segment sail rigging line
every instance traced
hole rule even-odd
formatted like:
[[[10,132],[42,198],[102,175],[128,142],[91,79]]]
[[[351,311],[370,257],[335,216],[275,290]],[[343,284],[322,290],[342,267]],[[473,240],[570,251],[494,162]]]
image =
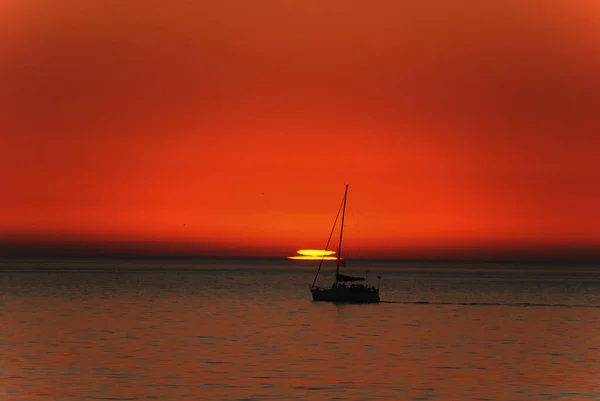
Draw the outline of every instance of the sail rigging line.
[[[327,251],[337,223],[340,213],[341,212],[345,202],[345,195],[344,198],[338,209],[338,211],[332,228],[325,248],[325,251]],[[317,272],[314,279],[311,287],[314,287],[319,274],[327,252],[323,252],[322,258],[321,258]]]
[[[336,274],[336,278],[335,283],[337,284],[338,282],[339,270],[341,254],[342,242],[343,231],[344,225],[345,212],[346,208],[347,196],[348,188],[349,184],[346,184],[344,196],[343,200],[342,219],[341,223],[340,236],[338,248],[337,259]]]

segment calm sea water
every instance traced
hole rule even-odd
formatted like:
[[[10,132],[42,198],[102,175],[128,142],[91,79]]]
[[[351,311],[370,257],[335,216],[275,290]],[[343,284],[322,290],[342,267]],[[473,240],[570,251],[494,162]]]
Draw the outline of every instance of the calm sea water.
[[[287,261],[201,261],[6,261],[0,265],[0,400],[367,400],[600,400],[600,268],[591,266],[532,266],[404,263],[372,263],[371,277],[382,274],[381,299],[395,302],[372,305],[339,305],[311,302],[309,288],[316,266]]]

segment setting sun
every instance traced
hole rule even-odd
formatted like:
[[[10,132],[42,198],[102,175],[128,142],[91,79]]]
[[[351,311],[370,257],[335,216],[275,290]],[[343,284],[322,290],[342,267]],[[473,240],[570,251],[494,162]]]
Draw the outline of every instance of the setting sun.
[[[331,256],[336,253],[335,251],[307,249],[303,249],[296,252],[301,256],[289,256],[288,259],[301,260],[337,260],[337,256]]]

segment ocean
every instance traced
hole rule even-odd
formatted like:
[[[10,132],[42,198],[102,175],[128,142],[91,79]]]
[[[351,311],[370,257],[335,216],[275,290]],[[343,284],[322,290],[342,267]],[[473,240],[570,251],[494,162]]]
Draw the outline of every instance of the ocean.
[[[314,263],[280,260],[207,259],[131,260],[6,260],[0,264],[0,400],[350,400],[562,400],[600,400],[600,266],[443,263],[425,262],[355,262],[359,272],[370,265],[369,275],[375,285],[380,274],[382,303],[367,305],[312,303],[309,288],[317,268]],[[321,284],[328,284],[333,276],[330,266],[323,268]]]

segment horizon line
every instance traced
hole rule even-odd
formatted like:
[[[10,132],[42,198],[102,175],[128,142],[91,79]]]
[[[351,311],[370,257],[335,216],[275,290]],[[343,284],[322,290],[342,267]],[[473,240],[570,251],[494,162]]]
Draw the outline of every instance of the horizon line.
[[[0,261],[31,260],[146,260],[154,259],[159,260],[260,260],[279,261],[291,263],[299,263],[308,265],[315,262],[315,260],[308,260],[292,259],[286,256],[262,255],[205,255],[165,254],[105,253],[65,253],[55,252],[53,253],[26,253],[0,254]],[[397,262],[408,263],[412,262],[429,263],[462,263],[485,264],[503,263],[510,264],[600,264],[600,255],[592,255],[576,257],[558,254],[556,255],[535,256],[529,255],[514,255],[505,257],[495,256],[489,256],[451,257],[447,256],[429,257],[392,257],[388,256],[376,257],[354,257],[347,260],[349,264],[353,262]],[[336,262],[327,259],[324,262]]]

